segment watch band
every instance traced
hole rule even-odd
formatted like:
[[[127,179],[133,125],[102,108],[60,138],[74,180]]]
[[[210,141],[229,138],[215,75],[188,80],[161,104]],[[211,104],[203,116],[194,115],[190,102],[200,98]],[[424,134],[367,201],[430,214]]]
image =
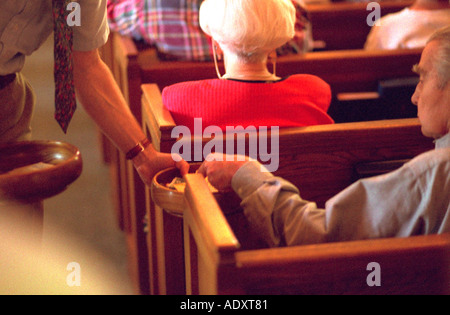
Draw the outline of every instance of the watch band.
[[[131,160],[137,156],[137,155],[143,151],[151,144],[150,140],[147,139],[149,138],[146,138],[140,142],[136,144],[136,146],[131,149],[126,155],[126,159]]]

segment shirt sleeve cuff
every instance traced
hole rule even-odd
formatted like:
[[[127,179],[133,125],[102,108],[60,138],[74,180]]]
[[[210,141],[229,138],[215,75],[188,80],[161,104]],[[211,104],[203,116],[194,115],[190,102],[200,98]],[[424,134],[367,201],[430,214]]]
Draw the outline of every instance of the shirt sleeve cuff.
[[[235,174],[232,179],[231,185],[234,191],[238,194],[241,199],[244,199],[264,184],[264,182],[273,178],[275,176],[269,172],[263,165],[256,161],[249,161],[240,168]]]

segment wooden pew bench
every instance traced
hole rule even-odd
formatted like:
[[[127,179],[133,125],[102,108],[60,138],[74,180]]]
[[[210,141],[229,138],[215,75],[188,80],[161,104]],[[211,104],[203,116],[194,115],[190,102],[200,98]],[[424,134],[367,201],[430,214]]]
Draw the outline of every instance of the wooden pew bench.
[[[238,239],[212,194],[201,174],[190,174],[185,177],[187,184],[185,195],[186,205],[184,212],[184,238],[186,269],[187,294],[254,294],[436,294],[450,294],[450,234],[369,240],[267,249],[240,249],[242,239]],[[371,282],[379,280],[378,285]]]
[[[356,50],[354,51],[326,52],[311,53],[304,56],[292,56],[279,58],[277,65],[278,75],[285,76],[294,73],[309,73],[323,77],[331,86],[335,95],[339,93],[376,91],[380,80],[403,77],[412,75],[411,66],[420,60],[420,51],[377,52],[367,55],[366,51]],[[154,49],[141,49],[132,40],[113,33],[108,43],[102,50],[102,55],[111,69],[134,115],[138,121],[142,121],[141,106],[141,84],[146,83],[157,83],[161,89],[168,85],[182,81],[215,78],[216,76],[213,63],[179,62],[167,62],[159,60]],[[139,208],[145,196],[143,187],[139,177],[125,157],[112,146],[109,141],[103,138],[104,158],[110,165],[113,188],[116,192],[115,197],[116,211],[119,225],[126,233],[130,248],[130,254],[132,258],[131,269],[136,271],[131,275],[138,282],[143,278],[141,274],[146,272],[144,266],[146,265],[145,256],[141,255],[143,245],[141,241],[143,227],[139,219],[146,209]],[[331,108],[336,112],[357,112],[353,110],[341,110],[348,105],[341,105]],[[147,283],[137,283],[142,293],[148,292]],[[345,117],[339,117],[336,121],[348,121]]]
[[[374,10],[367,10],[368,2],[355,3],[349,2],[334,2],[322,4],[311,4],[307,6],[312,23],[313,35],[314,40],[320,43],[321,48],[327,50],[338,50],[359,49],[363,48],[371,27],[367,22],[367,18]],[[397,12],[412,4],[414,1],[379,1],[381,11],[379,16],[384,16],[391,13]]]
[[[355,181],[360,178],[385,172],[378,162],[389,161],[397,167],[404,161],[433,148],[432,140],[422,136],[417,118],[399,120],[377,121],[366,123],[353,123],[283,129],[279,131],[279,169],[274,173],[289,180],[301,189],[302,195],[305,199],[316,201],[320,207],[331,197]],[[180,217],[172,215],[152,203],[150,192],[147,188],[147,211],[149,232],[147,238],[149,257],[150,281],[155,294],[184,294],[184,283],[179,279],[184,277],[184,270],[182,264],[182,221]],[[177,140],[171,137],[172,131],[176,126],[170,114],[163,106],[158,87],[154,85],[145,85],[143,89],[143,128],[157,150],[170,153],[173,145]],[[184,138],[177,141],[187,141],[193,144],[197,139]],[[212,139],[202,139],[202,148]],[[249,143],[248,139],[251,135],[247,135],[246,147]]]

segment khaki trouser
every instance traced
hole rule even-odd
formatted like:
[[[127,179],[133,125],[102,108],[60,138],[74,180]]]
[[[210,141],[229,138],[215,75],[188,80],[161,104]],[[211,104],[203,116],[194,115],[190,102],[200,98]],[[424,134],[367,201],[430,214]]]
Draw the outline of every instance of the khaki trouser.
[[[19,72],[16,76],[16,80],[0,91],[0,144],[8,142],[31,140],[31,122],[35,101],[35,96],[30,85],[23,76]],[[0,193],[0,216],[5,213],[14,214],[16,217],[22,215],[21,221],[28,221],[33,222],[33,229],[28,229],[30,234],[39,239],[42,233],[42,202],[11,201]]]
[[[18,73],[14,82],[10,84],[0,91],[0,143],[15,141],[30,140],[31,136],[31,122],[35,101],[35,96],[30,85],[22,75]]]

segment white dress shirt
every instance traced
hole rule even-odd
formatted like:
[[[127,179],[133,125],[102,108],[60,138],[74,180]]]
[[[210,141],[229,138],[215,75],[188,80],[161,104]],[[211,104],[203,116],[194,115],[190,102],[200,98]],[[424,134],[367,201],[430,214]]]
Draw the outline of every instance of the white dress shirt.
[[[53,31],[52,6],[52,0],[0,0],[0,76],[22,71],[26,56],[30,55],[41,46]],[[73,26],[74,34],[74,38],[73,49],[79,51],[88,51],[96,49],[106,43],[109,33],[106,11],[106,4],[107,0],[78,0],[80,7],[81,26]]]
[[[437,30],[450,24],[450,9],[436,10],[413,10],[406,8],[401,11],[384,16],[378,21],[381,25],[377,26],[373,26],[368,36],[365,46],[365,50],[409,49],[420,48],[425,47],[428,38]]]

